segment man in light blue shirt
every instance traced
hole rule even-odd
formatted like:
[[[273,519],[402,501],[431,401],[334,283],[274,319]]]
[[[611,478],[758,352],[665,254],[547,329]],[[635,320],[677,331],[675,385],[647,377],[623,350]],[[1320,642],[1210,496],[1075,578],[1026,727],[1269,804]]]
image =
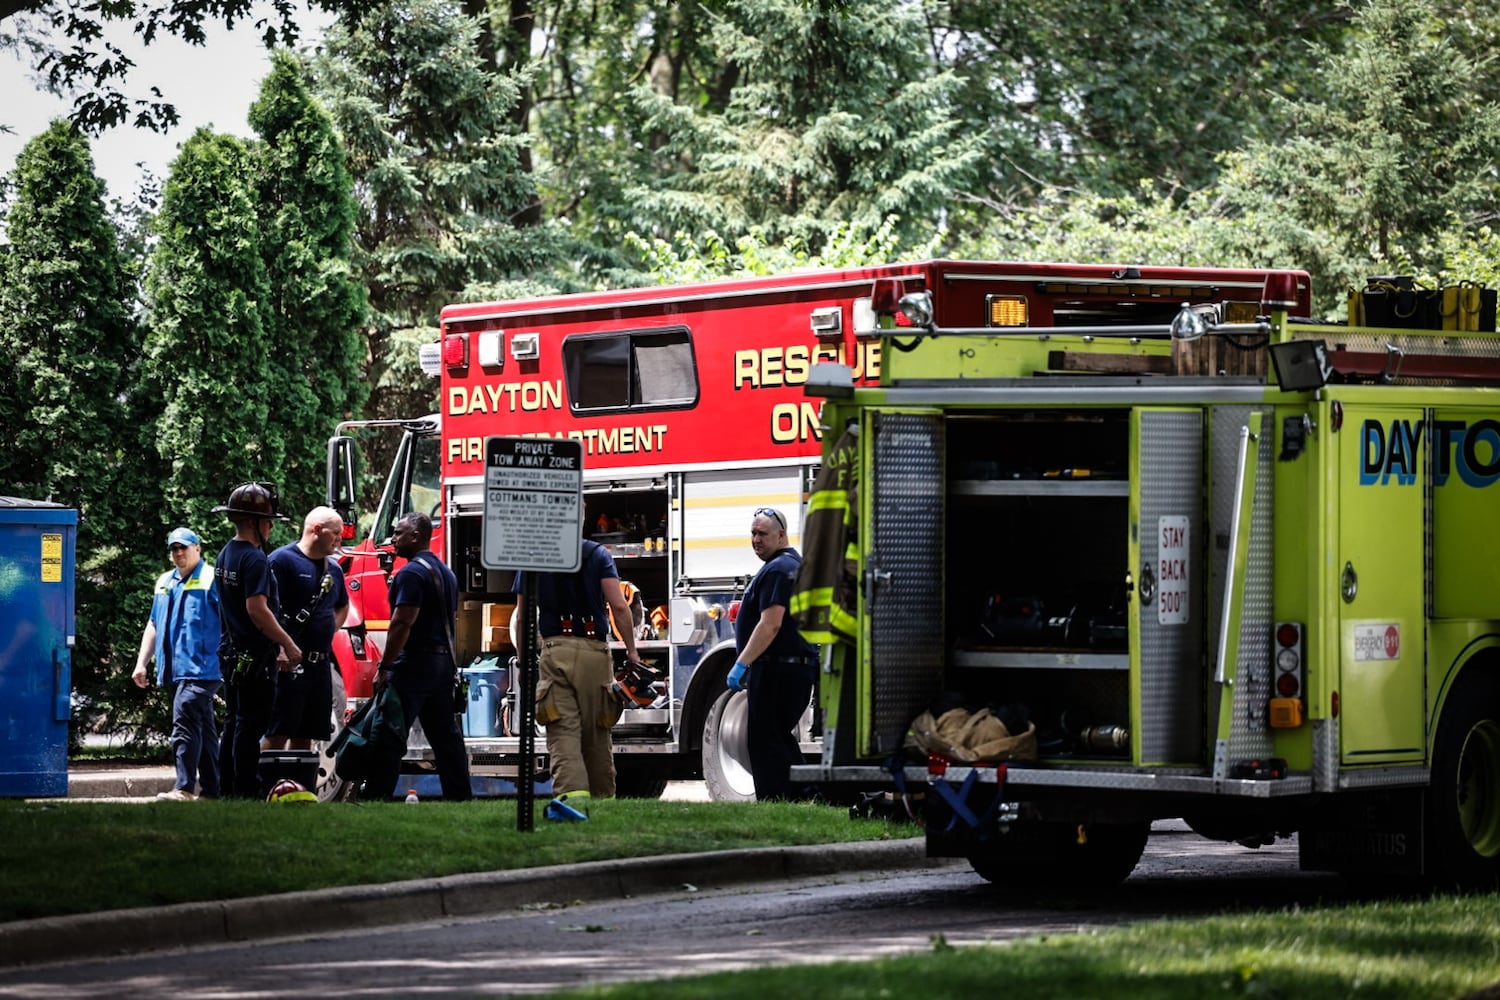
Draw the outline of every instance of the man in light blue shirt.
[[[138,654],[132,680],[142,689],[148,685],[147,664],[155,658],[157,685],[172,691],[172,744],[176,770],[175,788],[157,795],[158,799],[190,802],[198,797],[217,798],[220,793],[218,762],[219,743],[214,714],[214,697],[222,683],[218,654],[221,631],[218,594],[214,584],[214,567],[201,558],[200,538],[188,528],[178,527],[166,539],[174,567],[157,579],[150,615]]]

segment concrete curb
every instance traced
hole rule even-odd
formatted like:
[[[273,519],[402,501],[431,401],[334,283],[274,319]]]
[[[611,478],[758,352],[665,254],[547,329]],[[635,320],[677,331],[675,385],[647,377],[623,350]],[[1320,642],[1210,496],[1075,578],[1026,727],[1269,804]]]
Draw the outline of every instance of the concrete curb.
[[[171,790],[175,785],[175,772],[172,767],[91,771],[70,771],[68,778],[68,799],[87,799],[151,797],[158,793]]]
[[[492,914],[540,903],[563,904],[682,891],[686,884],[707,888],[865,870],[904,869],[962,863],[926,857],[923,838],[904,840],[754,849],[582,863],[575,865],[472,874],[226,900],[46,918],[0,924],[0,968],[305,935],[446,918]]]

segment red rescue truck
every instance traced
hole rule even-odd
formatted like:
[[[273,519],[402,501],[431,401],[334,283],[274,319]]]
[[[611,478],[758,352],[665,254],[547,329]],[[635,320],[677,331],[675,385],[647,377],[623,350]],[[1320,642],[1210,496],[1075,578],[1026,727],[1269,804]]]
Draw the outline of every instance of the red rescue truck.
[[[739,595],[759,566],[748,541],[753,511],[768,506],[785,512],[793,545],[801,538],[801,508],[821,451],[817,405],[800,391],[814,363],[843,362],[861,384],[878,377],[881,343],[853,335],[849,306],[884,269],[875,268],[462,305],[442,310],[440,342],[424,348],[423,367],[439,379],[440,413],[404,420],[342,423],[330,443],[328,500],[346,519],[345,563],[351,598],[349,623],[336,648],[339,690],[348,699],[367,699],[389,618],[387,579],[396,566],[387,541],[396,518],[415,509],[434,518],[433,549],[455,570],[463,591],[454,640],[470,686],[464,728],[474,774],[514,777],[520,757],[510,623],[513,574],[485,569],[481,562],[484,439],[493,435],[569,438],[582,443],[586,533],[610,550],[639,614],[638,647],[662,676],[653,705],[628,709],[613,732],[621,795],[658,795],[668,780],[704,777],[716,800],[754,797],[744,744],[744,699],[727,696],[724,679],[733,663],[733,620]],[[370,435],[395,435],[394,460],[374,499],[364,499]],[[404,766],[414,773],[431,767],[431,751],[417,729]],[[801,734],[810,753],[818,746],[810,709]],[[322,792],[336,794],[330,761],[324,760]],[[545,765],[544,740],[537,740],[539,766]]]

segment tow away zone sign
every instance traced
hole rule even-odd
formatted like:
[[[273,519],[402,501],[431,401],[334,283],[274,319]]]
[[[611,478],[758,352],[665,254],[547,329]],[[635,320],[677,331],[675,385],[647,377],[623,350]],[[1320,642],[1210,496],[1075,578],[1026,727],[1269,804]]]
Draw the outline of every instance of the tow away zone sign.
[[[492,437],[485,438],[485,485],[481,561],[486,569],[512,569],[546,572],[575,572],[581,565],[581,525],[582,443],[568,439]]]

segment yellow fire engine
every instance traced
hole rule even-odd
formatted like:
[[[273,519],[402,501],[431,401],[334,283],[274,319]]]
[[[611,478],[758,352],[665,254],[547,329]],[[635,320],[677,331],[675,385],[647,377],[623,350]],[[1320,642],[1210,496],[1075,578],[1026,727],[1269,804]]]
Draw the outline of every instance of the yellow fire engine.
[[[1425,290],[1404,279],[1374,280],[1352,298],[1357,326],[1311,321],[1306,273],[1020,264],[975,286],[962,262],[931,262],[875,284],[854,318],[857,335],[883,340],[880,384],[856,387],[835,365],[815,366],[806,390],[823,398],[824,466],[846,473],[808,505],[806,569],[792,610],[827,643],[820,689],[824,731],[821,762],[793,769],[793,778],[835,793],[880,790],[923,801],[929,854],[963,857],[993,882],[1107,883],[1125,878],[1141,856],[1152,820],[1180,817],[1203,836],[1256,845],[1296,833],[1305,869],[1421,875],[1444,885],[1494,887],[1500,867],[1500,363],[1492,292],[1473,286]],[[1009,737],[983,749],[934,746],[926,726],[953,711],[994,720]]]

